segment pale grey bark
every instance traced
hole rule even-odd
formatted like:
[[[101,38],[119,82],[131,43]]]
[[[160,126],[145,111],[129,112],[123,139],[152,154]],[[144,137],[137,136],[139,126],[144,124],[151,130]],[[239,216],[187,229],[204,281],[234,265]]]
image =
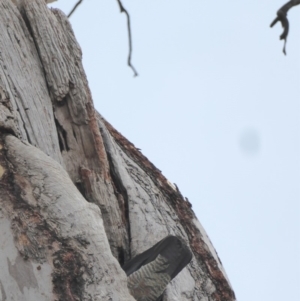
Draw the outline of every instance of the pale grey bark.
[[[118,262],[112,255],[104,228],[100,209],[97,205],[87,202],[73,184],[69,176],[60,164],[40,150],[9,134],[4,140],[6,159],[9,163],[10,170],[13,174],[13,181],[15,197],[2,195],[3,216],[1,220],[9,243],[4,242],[5,247],[2,256],[1,282],[3,286],[3,292],[8,296],[8,300],[54,300],[53,291],[62,300],[114,300],[133,300],[126,288],[127,279]],[[65,286],[64,295],[58,290],[60,285]],[[80,292],[73,287],[74,283],[79,286]],[[15,242],[11,243],[14,235]],[[8,217],[5,213],[9,213]]]
[[[152,246],[166,235],[171,234],[182,237],[190,247],[194,255],[191,263],[168,286],[163,300],[216,300],[229,301],[236,299],[218,256],[204,230],[195,216],[188,201],[184,199],[176,186],[172,184],[126,139],[95,111],[81,60],[81,51],[66,16],[58,10],[48,10],[44,0],[25,0],[21,1],[1,0],[0,5],[0,217],[0,243],[2,250],[0,257],[0,300],[134,300],[128,291],[126,277],[120,266],[127,260]]]

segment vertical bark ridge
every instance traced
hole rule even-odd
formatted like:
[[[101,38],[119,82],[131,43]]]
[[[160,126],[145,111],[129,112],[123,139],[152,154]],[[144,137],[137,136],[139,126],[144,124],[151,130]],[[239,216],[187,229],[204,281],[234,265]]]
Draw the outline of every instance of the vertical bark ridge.
[[[60,10],[50,10],[40,1],[26,1],[23,8],[35,42],[44,70],[46,79],[54,110],[63,161],[70,176],[73,181],[87,199],[100,207],[109,241],[114,255],[118,258],[120,250],[128,250],[128,235],[125,227],[121,221],[122,214],[119,207],[119,203],[113,192],[112,180],[109,171],[109,164],[97,122],[91,95],[82,63],[82,52],[75,38],[73,31],[67,18]]]
[[[39,148],[59,162],[63,162],[59,148],[56,129],[54,121],[52,106],[42,68],[33,40],[27,27],[19,11],[13,3],[9,0],[0,1],[0,32],[1,30],[0,41],[1,48],[0,55],[0,91],[2,91],[0,101],[0,128],[13,134],[23,140],[28,141]]]

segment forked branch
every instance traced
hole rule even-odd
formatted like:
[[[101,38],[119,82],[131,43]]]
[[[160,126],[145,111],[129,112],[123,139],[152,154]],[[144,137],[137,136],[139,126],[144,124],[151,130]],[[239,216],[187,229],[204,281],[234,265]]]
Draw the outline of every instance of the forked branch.
[[[300,0],[291,0],[281,7],[277,12],[277,16],[270,25],[270,27],[273,27],[278,21],[281,22],[283,29],[284,29],[282,34],[280,36],[280,40],[284,40],[284,43],[283,52],[286,56],[286,44],[289,31],[289,22],[287,16],[288,11],[293,7],[300,4]]]

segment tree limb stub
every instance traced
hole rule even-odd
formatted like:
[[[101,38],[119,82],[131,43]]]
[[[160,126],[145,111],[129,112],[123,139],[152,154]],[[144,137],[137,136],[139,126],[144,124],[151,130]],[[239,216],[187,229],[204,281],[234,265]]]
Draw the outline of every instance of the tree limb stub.
[[[129,43],[129,50],[127,62],[128,65],[132,70],[134,74],[134,77],[138,76],[138,74],[131,62],[132,50],[132,42],[131,27],[130,16],[128,12],[124,7],[121,1],[119,0],[117,0],[120,10],[121,13],[125,13],[127,20],[128,41]],[[82,2],[84,0],[79,0],[75,5],[68,15],[68,18],[70,18],[77,8]]]
[[[281,22],[283,28],[284,28],[283,32],[280,36],[280,40],[284,40],[284,43],[283,52],[286,56],[286,46],[287,38],[289,31],[289,22],[287,16],[288,11],[293,7],[300,4],[300,0],[291,0],[281,7],[277,12],[277,16],[270,25],[270,27],[273,27],[278,21]]]

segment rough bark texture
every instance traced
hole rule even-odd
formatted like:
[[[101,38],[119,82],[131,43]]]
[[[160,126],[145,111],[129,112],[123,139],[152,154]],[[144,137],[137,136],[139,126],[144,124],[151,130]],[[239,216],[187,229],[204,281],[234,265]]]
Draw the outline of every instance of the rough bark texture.
[[[1,0],[0,5],[0,234],[0,300],[65,300],[135,300],[128,292],[126,276],[120,266],[127,260],[149,248],[169,233],[182,237],[190,247],[194,255],[191,263],[169,284],[163,301],[198,300],[232,301],[236,299],[221,263],[207,235],[192,211],[190,203],[183,198],[177,187],[172,184],[137,149],[94,110],[91,95],[81,61],[81,51],[68,20],[61,11],[48,9],[44,0],[25,0],[21,1]]]

